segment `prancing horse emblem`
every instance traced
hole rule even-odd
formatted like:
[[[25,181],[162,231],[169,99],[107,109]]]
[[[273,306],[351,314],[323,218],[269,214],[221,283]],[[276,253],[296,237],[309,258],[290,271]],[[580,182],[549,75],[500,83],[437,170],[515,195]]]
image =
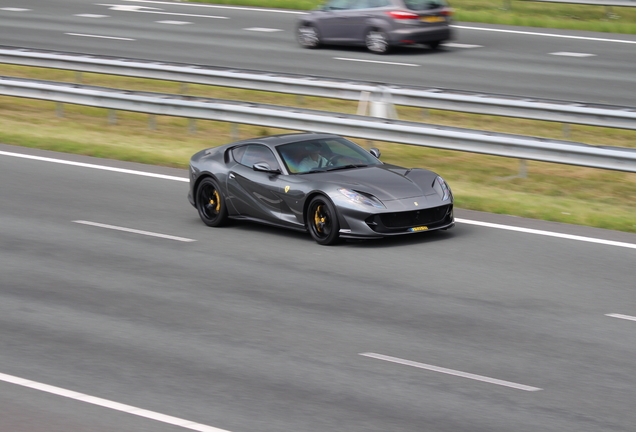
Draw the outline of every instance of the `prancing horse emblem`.
[[[290,186],[285,186],[284,190],[286,194],[290,189]]]
[[[415,207],[416,206],[419,206],[418,202],[414,202]]]

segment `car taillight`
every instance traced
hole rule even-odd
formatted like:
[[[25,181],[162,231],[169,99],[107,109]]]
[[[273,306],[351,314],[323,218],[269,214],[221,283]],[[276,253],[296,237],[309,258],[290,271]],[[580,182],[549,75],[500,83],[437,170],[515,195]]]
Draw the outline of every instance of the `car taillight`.
[[[419,19],[419,15],[418,15],[414,13],[402,11],[387,11],[385,13],[394,19],[415,19],[415,20]]]
[[[453,15],[453,9],[451,8],[444,8],[440,13],[440,15],[446,16],[450,16]]]

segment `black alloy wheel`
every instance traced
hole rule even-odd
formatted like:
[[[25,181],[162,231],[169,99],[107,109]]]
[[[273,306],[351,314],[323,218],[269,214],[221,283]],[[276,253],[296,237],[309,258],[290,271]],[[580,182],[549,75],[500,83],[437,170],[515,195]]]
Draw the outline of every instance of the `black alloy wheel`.
[[[298,43],[303,47],[310,49],[314,49],[320,46],[320,38],[317,30],[314,26],[305,24],[300,24],[297,29],[296,35]]]
[[[368,50],[373,53],[378,54],[387,54],[391,49],[388,38],[387,34],[380,30],[373,29],[368,32],[365,37],[365,44]]]
[[[225,200],[219,187],[217,182],[212,178],[206,178],[202,180],[197,189],[196,196],[196,207],[203,222],[207,225],[213,227],[221,226],[227,222],[228,216],[227,209],[225,205]]]
[[[312,236],[316,242],[322,245],[332,245],[338,243],[340,226],[339,225],[337,213],[334,206],[329,199],[323,196],[317,196],[311,200],[306,217],[307,226]]]

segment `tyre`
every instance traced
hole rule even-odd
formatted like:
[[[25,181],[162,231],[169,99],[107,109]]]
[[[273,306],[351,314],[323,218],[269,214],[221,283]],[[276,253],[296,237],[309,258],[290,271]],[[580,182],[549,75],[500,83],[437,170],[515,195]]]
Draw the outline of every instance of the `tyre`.
[[[438,49],[441,43],[441,41],[432,41],[425,44],[432,50],[434,50]]]
[[[330,200],[323,196],[316,196],[311,201],[309,205],[306,217],[306,221],[310,234],[316,242],[322,245],[332,245],[338,243],[340,226],[339,228],[338,216],[334,206]]]
[[[212,227],[216,227],[224,225],[228,219],[228,214],[224,198],[216,180],[208,177],[202,180],[197,189],[196,194],[196,206],[199,213],[200,217],[205,224]]]
[[[320,38],[317,30],[313,25],[300,24],[297,29],[296,37],[298,42],[302,47],[310,49],[314,49],[320,46]]]
[[[389,43],[388,36],[383,32],[379,30],[370,30],[365,37],[365,45],[369,51],[378,54],[387,54],[391,48]]]

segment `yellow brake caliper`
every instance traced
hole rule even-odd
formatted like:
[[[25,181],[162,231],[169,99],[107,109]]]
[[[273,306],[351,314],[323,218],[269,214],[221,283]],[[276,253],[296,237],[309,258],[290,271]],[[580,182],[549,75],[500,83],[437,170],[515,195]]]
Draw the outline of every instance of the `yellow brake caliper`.
[[[220,197],[217,190],[214,190],[214,194],[216,202],[215,212],[219,212],[221,207],[221,202]],[[214,204],[213,202],[212,204]]]
[[[209,204],[213,206],[215,205],[215,211],[218,212],[220,211],[221,204],[220,199],[220,195],[219,197],[218,191],[214,190],[214,197],[209,200]]]
[[[322,232],[322,226],[323,226],[325,222],[325,218],[324,217],[320,217],[320,213],[322,209],[322,205],[321,205],[316,208],[314,218],[316,230],[319,232]]]

